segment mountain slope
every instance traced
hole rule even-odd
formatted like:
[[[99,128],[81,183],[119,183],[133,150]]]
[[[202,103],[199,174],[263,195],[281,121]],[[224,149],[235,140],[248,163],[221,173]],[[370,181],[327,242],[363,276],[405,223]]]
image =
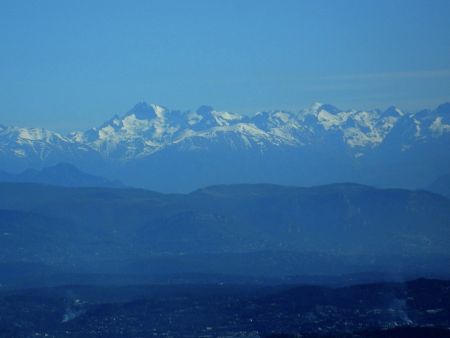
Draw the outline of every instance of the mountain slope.
[[[434,110],[426,110],[413,114],[391,107],[385,110],[342,110],[328,104],[319,104],[295,113],[283,111],[262,112],[249,116],[217,111],[205,105],[194,111],[180,111],[142,102],[123,115],[114,117],[98,127],[64,136],[47,130],[9,127],[0,126],[0,169],[12,172],[67,162],[97,175],[118,179],[127,184],[172,192],[185,192],[209,185],[235,183],[269,183],[293,185],[311,185],[350,181],[372,185],[420,188],[444,174],[450,172],[450,103],[442,104]]]
[[[333,266],[332,262],[358,265],[373,264],[384,266],[394,263],[391,257],[404,257],[413,262],[422,261],[432,257],[431,264],[446,260],[450,246],[450,201],[443,197],[422,191],[386,190],[351,184],[343,184],[306,188],[259,185],[216,186],[200,190],[187,195],[166,195],[143,190],[123,189],[77,188],[70,189],[48,186],[2,183],[0,187],[0,209],[7,215],[0,220],[0,257],[14,257],[15,260],[82,269],[106,269],[110,267],[153,272],[175,269],[222,273],[247,270],[264,274],[276,267],[279,274],[296,274],[308,267],[319,270],[324,267]],[[7,245],[11,238],[20,238],[22,251]],[[60,253],[49,258],[47,251]],[[333,264],[337,271],[343,267]],[[250,269],[246,263],[254,262]],[[258,252],[267,253],[259,257]],[[40,231],[33,231],[36,225]]]
[[[428,190],[442,195],[448,197],[446,198],[450,198],[450,174],[445,175],[441,176],[433,182],[428,186],[425,188]]]
[[[111,181],[99,176],[90,175],[81,171],[71,164],[65,163],[60,163],[50,167],[43,168],[42,170],[28,169],[19,174],[11,174],[4,172],[0,172],[0,182],[13,182],[34,183],[45,184],[69,187],[119,187],[123,186],[121,182],[117,181]]]

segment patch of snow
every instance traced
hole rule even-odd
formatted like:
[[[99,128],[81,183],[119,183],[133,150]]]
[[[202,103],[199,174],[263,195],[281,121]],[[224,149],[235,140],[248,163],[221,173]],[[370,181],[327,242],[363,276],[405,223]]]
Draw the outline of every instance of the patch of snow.
[[[202,106],[196,111],[171,111],[164,107],[153,104],[149,105],[143,102],[137,105],[122,117],[115,116],[98,128],[94,128],[84,132],[73,132],[66,137],[44,129],[30,128],[0,127],[0,149],[6,149],[16,157],[37,156],[44,159],[54,152],[76,153],[93,151],[108,159],[122,161],[127,161],[147,156],[176,144],[185,149],[197,149],[208,146],[211,142],[222,142],[230,147],[258,147],[261,151],[270,146],[301,146],[312,145],[318,138],[326,140],[328,133],[340,136],[355,158],[363,157],[369,149],[379,146],[394,128],[400,120],[412,119],[413,125],[408,120],[406,124],[415,126],[411,133],[415,138],[438,137],[450,131],[450,125],[439,115],[424,115],[423,119],[418,115],[407,115],[397,108],[391,107],[384,112],[377,110],[363,111],[353,110],[343,111],[331,105],[318,103],[296,114],[283,111],[260,112],[251,117],[228,112],[219,112],[208,106]],[[411,140],[407,140],[401,145],[404,149],[411,146]],[[425,129],[429,129],[432,133],[424,133]]]
[[[443,123],[442,118],[443,117],[436,117],[436,118],[430,126],[431,127],[429,127],[432,132],[434,136],[440,136],[445,133],[450,132],[450,125]]]
[[[324,110],[320,110],[317,116],[319,122],[323,125],[326,130],[328,130],[334,127],[339,126],[342,122],[342,120],[340,116],[332,114]]]
[[[413,119],[415,126],[416,131],[414,135],[416,138],[420,138],[421,136],[421,126],[420,122],[416,119]]]

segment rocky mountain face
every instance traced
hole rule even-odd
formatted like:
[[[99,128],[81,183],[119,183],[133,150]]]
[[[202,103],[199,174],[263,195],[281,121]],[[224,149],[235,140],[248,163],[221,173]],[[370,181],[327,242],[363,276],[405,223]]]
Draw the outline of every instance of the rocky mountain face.
[[[166,191],[187,191],[211,184],[228,183],[257,183],[264,182],[281,184],[310,185],[344,181],[353,181],[376,185],[414,188],[426,186],[438,177],[450,171],[450,103],[442,104],[434,110],[426,110],[411,114],[392,106],[384,111],[378,110],[364,111],[339,109],[329,104],[318,104],[296,113],[281,111],[262,112],[249,116],[217,111],[205,105],[194,111],[180,111],[142,102],[122,116],[115,116],[99,127],[63,135],[43,129],[0,126],[0,170],[18,171],[31,167],[38,168],[64,161],[95,174],[122,180],[126,184]]]

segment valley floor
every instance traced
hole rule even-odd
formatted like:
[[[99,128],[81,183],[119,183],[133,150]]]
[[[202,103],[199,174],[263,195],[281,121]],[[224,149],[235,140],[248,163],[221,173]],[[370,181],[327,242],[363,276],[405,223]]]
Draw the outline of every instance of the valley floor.
[[[450,281],[420,279],[404,283],[378,283],[335,288],[320,286],[266,286],[244,285],[165,285],[131,286],[66,286],[50,288],[4,291],[0,296],[0,337],[17,338],[30,337],[242,337],[448,337],[450,333]]]

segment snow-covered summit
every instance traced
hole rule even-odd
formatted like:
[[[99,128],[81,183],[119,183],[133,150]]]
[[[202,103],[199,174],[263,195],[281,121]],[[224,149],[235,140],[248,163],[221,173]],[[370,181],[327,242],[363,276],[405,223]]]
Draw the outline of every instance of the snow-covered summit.
[[[181,111],[154,104],[140,102],[127,112],[121,115],[116,115],[98,127],[83,131],[72,132],[66,136],[45,129],[9,127],[0,125],[0,152],[23,158],[33,156],[43,159],[55,153],[69,153],[83,156],[87,153],[95,153],[104,159],[125,162],[146,157],[163,150],[178,148],[183,151],[221,147],[237,150],[254,148],[260,153],[271,147],[301,148],[316,147],[343,148],[356,159],[363,156],[380,146],[388,138],[401,140],[399,148],[408,149],[415,143],[425,142],[431,138],[439,138],[450,134],[450,103],[441,104],[437,109],[408,114],[393,106],[383,110],[344,110],[330,104],[316,103],[310,107],[297,112],[291,112],[279,110],[258,112],[252,116],[217,110],[209,106],[202,106],[195,110]]]

